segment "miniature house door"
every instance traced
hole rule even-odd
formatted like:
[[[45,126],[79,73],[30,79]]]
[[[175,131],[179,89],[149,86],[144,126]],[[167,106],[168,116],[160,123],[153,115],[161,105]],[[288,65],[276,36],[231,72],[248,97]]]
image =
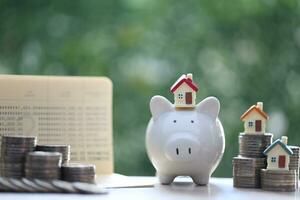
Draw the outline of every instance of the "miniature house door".
[[[284,155],[280,155],[279,157],[278,166],[280,168],[285,168],[286,157]]]
[[[260,132],[262,128],[261,126],[262,124],[261,125],[261,120],[256,120],[255,123],[255,131]]]
[[[192,92],[186,92],[185,95],[186,104],[192,104]]]

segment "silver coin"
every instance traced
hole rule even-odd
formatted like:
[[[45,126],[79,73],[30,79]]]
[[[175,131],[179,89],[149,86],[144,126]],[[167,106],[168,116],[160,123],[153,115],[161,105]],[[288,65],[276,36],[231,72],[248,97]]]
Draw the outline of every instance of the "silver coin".
[[[62,167],[63,169],[74,170],[78,170],[91,171],[95,171],[95,165],[93,164],[89,164],[73,163],[69,163],[71,164],[63,165]]]
[[[11,136],[5,135],[3,136],[2,137],[2,141],[10,142],[15,143],[19,141],[34,141],[38,139],[34,136]]]
[[[64,191],[64,192],[71,193],[76,193],[76,190],[71,183],[64,181],[58,180],[54,180],[52,181],[51,182],[51,183],[53,186],[58,188]]]
[[[26,162],[25,167],[27,169],[33,170],[37,170],[41,169],[50,170],[60,168],[60,167],[57,162],[55,163],[42,163],[44,164],[35,163],[31,162],[33,163]]]
[[[40,151],[53,152],[58,152],[62,154],[62,162],[65,163],[69,161],[70,159],[70,145],[37,145],[36,147],[36,151]]]
[[[274,170],[270,170],[262,169],[261,172],[261,176],[262,188],[263,190],[280,191],[295,191],[295,189],[298,183],[298,180],[296,180],[296,171],[294,170],[286,171]]]
[[[11,178],[7,180],[11,183],[11,184],[15,186],[16,191],[21,192],[35,192],[34,188],[28,186],[21,181],[21,179],[15,179]]]
[[[52,185],[51,182],[37,179],[32,180],[39,186],[43,188],[48,192],[60,193],[64,191],[63,190],[59,188]]]
[[[8,178],[6,178],[0,177],[0,184],[1,188],[5,190],[6,191],[15,191],[15,186],[11,184],[8,180]]]
[[[9,187],[5,184],[3,184],[3,180],[0,176],[0,191],[2,191],[7,192],[12,191],[11,187]]]
[[[34,151],[36,152],[31,152],[27,154],[25,168],[25,177],[30,178],[44,179],[48,180],[55,179],[59,179],[60,177],[61,156],[61,153],[55,152],[48,152]]]
[[[50,175],[52,176],[48,175],[39,175],[33,174],[35,175],[26,175],[26,178],[33,179],[38,179],[47,181],[56,180],[60,178],[59,176],[55,175]]]
[[[31,188],[36,192],[49,192],[48,190],[40,186],[33,181],[25,178],[22,178],[21,181],[26,185]]]
[[[84,164],[70,163],[72,164],[64,165],[62,167],[62,179],[71,182],[83,182],[94,183],[95,181],[96,174],[95,169],[95,165],[89,164]]]
[[[61,159],[62,154],[58,152],[45,152],[39,151],[36,151],[28,153],[26,159],[29,161],[46,161],[44,160],[49,161],[54,160],[54,161],[58,160],[62,160]]]
[[[94,184],[84,183],[76,182],[72,184],[75,189],[80,193],[89,194],[107,194],[108,192],[108,190],[104,189],[104,188]]]

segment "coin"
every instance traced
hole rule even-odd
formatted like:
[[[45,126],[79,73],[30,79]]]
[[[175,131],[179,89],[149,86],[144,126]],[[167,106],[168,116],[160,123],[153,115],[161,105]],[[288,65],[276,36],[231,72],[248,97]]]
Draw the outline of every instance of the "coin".
[[[15,191],[15,186],[11,184],[8,180],[8,178],[0,177],[0,183],[1,189],[2,189],[7,192],[11,191]]]
[[[71,193],[76,193],[76,190],[71,183],[64,181],[58,180],[55,180],[51,181],[51,184],[55,187],[64,191],[64,192]]]
[[[22,183],[23,183],[27,186],[33,189],[35,193],[36,192],[50,192],[50,191],[40,186],[33,181],[25,178],[23,178],[21,179]]]
[[[109,191],[104,188],[100,186],[94,184],[86,183],[75,182],[72,184],[75,189],[80,193],[89,194],[107,194],[108,192]]]
[[[238,156],[239,157],[234,157],[232,162],[233,166],[233,181],[234,187],[255,188],[259,188],[260,186],[260,170],[266,167],[266,159],[264,158],[253,158]]]
[[[296,189],[297,184],[298,180],[296,178],[296,170],[291,170],[287,171],[283,170],[274,170],[262,169],[261,172],[261,185],[263,190],[276,191],[295,191]]]
[[[61,160],[61,155],[62,157],[61,153],[57,152],[49,152],[37,151],[33,151],[35,152],[31,152],[27,154],[26,161],[52,161],[56,162],[57,160]]]
[[[36,143],[37,140],[35,136],[12,136],[4,135],[6,136],[2,136],[2,143],[17,145],[22,145],[20,144],[26,145],[30,145],[34,144],[35,147]]]
[[[19,178],[23,177],[24,175],[24,165],[26,154],[34,150],[36,143],[36,137],[32,136],[4,136],[2,137],[1,146],[1,156],[0,160],[1,166],[1,175],[6,177]]]
[[[62,165],[62,179],[66,181],[73,182],[80,182],[95,183],[95,178],[96,174],[95,169],[95,165],[89,164],[82,164],[70,163],[72,164]]]
[[[19,179],[9,178],[8,180],[14,187],[15,185],[14,191],[21,192],[35,192],[35,189],[31,187],[28,186],[21,181],[21,179]]]
[[[33,181],[39,186],[46,190],[46,192],[50,192],[59,193],[64,191],[52,185],[51,182],[38,179],[34,179]]]
[[[265,157],[263,153],[263,152],[272,142],[273,135],[269,133],[261,134],[250,134],[240,133],[239,138],[239,153],[241,156],[248,157],[258,158],[259,157]]]
[[[37,145],[36,147],[36,151],[54,152],[58,152],[62,154],[62,163],[65,164],[69,162],[70,158],[70,145]]]
[[[61,157],[62,157],[61,153],[55,152],[48,152],[34,151],[36,152],[31,152],[27,154],[25,168],[25,174],[26,178],[35,178],[48,180],[55,179],[60,179],[61,175],[61,169],[60,171],[61,163]]]
[[[293,152],[293,153],[290,157],[289,169],[292,170],[296,170],[297,175],[297,179],[299,179],[299,163],[300,157],[299,159],[300,153],[299,155],[300,149],[300,147],[296,146],[289,146],[289,147]]]

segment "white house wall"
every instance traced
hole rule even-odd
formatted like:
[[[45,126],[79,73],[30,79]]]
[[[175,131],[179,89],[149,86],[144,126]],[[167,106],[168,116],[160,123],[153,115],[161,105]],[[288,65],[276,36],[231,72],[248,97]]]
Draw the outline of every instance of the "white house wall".
[[[266,119],[259,114],[259,113],[254,110],[255,111],[253,111],[247,115],[244,119],[244,127],[245,133],[265,133],[266,125]],[[261,125],[262,131],[259,132],[255,131],[255,122],[256,120],[260,120],[262,121]],[[249,122],[251,121],[253,122],[253,126],[251,127],[248,126],[248,122]]]
[[[174,93],[174,98],[175,106],[178,107],[193,107],[195,106],[196,92],[192,89],[185,83],[182,83],[177,89]],[[185,93],[188,92],[192,92],[192,104],[188,104],[188,106],[185,102]],[[181,94],[179,93],[183,94],[183,99],[180,99],[178,98],[178,94]]]
[[[284,150],[282,148],[280,145],[276,145],[275,147],[268,152],[267,157],[267,169],[274,170],[289,170],[289,166],[290,158],[289,154]],[[283,155],[287,157],[286,158],[285,168],[278,168],[279,156],[279,155]],[[276,162],[271,162],[271,158],[274,157],[276,157]]]

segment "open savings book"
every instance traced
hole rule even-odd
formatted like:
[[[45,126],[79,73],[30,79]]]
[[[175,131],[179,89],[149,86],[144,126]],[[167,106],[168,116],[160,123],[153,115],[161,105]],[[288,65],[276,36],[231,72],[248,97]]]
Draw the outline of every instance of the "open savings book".
[[[76,77],[40,76],[0,75],[0,136],[5,135],[33,135],[38,137],[38,144],[71,144],[71,162],[91,163],[96,164],[97,174],[109,174],[113,173],[113,154],[112,131],[112,83],[107,77]]]

